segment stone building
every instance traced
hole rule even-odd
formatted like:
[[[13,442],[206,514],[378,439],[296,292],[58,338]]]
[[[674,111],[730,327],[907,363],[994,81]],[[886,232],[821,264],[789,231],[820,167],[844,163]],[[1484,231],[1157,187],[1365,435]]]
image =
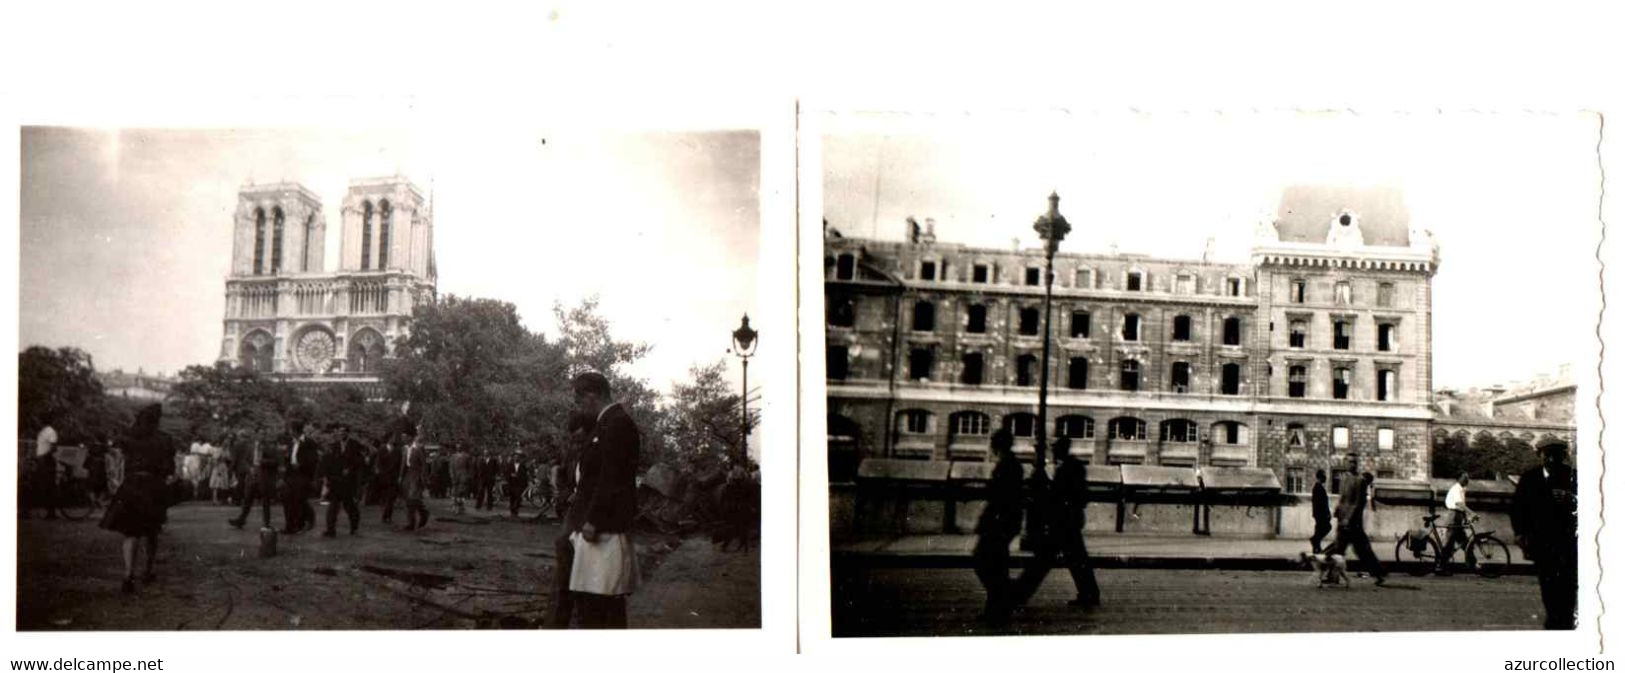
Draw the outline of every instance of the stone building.
[[[1462,390],[1446,388],[1435,391],[1435,417],[1432,434],[1436,446],[1454,437],[1469,443],[1477,436],[1487,433],[1503,443],[1517,440],[1535,449],[1560,443],[1572,451],[1577,438],[1575,411],[1577,387],[1570,370],[1566,367],[1554,376],[1542,376],[1530,381],[1481,389],[1473,388]]]
[[[1312,188],[1288,189],[1277,214],[1260,224],[1248,264],[1064,251],[1055,257],[1048,435],[1072,437],[1073,452],[1095,464],[1264,467],[1273,470],[1288,492],[1306,490],[1316,467],[1339,467],[1350,453],[1382,477],[1420,480],[1428,477],[1431,406],[1431,280],[1439,261],[1431,235],[1412,227],[1395,191]],[[825,266],[829,446],[832,480],[850,479],[864,458],[984,461],[992,429],[1008,426],[1018,438],[1018,454],[1032,456],[1042,355],[1043,250],[978,248],[936,240],[931,220],[922,225],[910,220],[901,241],[848,238],[827,230]]]
[[[325,270],[326,224],[319,196],[294,182],[242,187],[234,217],[234,249],[230,274],[226,281],[226,303],[220,360],[275,374],[296,383],[339,381],[375,382],[380,364],[406,335],[415,305],[433,300],[436,280],[431,209],[421,190],[402,177],[352,180],[341,206],[340,261],[335,271]]]

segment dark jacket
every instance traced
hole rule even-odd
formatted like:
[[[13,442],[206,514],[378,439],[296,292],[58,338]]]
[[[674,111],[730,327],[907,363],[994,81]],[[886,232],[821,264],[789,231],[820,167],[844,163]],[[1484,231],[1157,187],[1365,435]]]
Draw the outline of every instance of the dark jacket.
[[[606,409],[598,420],[588,443],[579,457],[580,478],[568,517],[569,528],[575,531],[590,522],[599,533],[629,532],[637,510],[635,481],[640,447],[640,433],[629,414],[617,403]]]
[[[367,467],[365,453],[360,444],[353,439],[341,441],[323,454],[321,461],[321,476],[327,480],[332,488],[352,488],[359,483],[359,479]]]
[[[308,437],[303,439],[295,439],[293,448],[290,452],[287,464],[289,472],[308,479],[313,479],[317,476],[321,457],[319,443],[313,438]],[[297,466],[294,459],[295,454],[297,458]]]
[[[1089,498],[1086,464],[1072,456],[1067,456],[1056,468],[1054,480],[1051,485],[1056,522],[1060,533],[1069,534],[1081,533],[1085,523],[1085,511]]]
[[[375,483],[387,486],[393,486],[399,483],[401,471],[401,451],[399,447],[385,444],[379,451],[378,455],[374,462]]]
[[[504,471],[504,476],[507,483],[510,487],[517,486],[522,487],[528,485],[530,478],[530,468],[523,462],[511,462],[506,467]]]
[[[1316,523],[1329,523],[1332,517],[1328,494],[1323,483],[1317,481],[1313,487],[1311,497],[1313,518]]]
[[[1550,476],[1545,475],[1540,465],[1523,473],[1515,490],[1511,520],[1516,535],[1527,537],[1534,546],[1545,546],[1559,543],[1574,544],[1577,533],[1577,481],[1573,467],[1566,465],[1552,467]]]
[[[1004,457],[996,464],[987,486],[987,503],[977,523],[976,532],[981,535],[991,535],[1013,537],[1021,528],[1022,480],[1023,471],[1020,462],[1011,454]]]

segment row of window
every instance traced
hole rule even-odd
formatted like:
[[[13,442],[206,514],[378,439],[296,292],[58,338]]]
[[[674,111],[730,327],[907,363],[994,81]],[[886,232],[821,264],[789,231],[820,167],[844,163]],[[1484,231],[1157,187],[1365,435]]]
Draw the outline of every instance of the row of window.
[[[931,346],[910,348],[907,366],[909,380],[928,381],[933,378],[937,353]],[[979,352],[968,352],[961,356],[959,383],[972,386],[984,385],[986,381],[986,356]],[[832,344],[826,351],[826,377],[831,380],[846,380],[850,375],[850,347]],[[1397,369],[1389,364],[1376,369],[1374,401],[1389,401],[1397,399],[1398,388]],[[1331,399],[1349,400],[1353,381],[1353,363],[1335,363],[1330,374]],[[1076,390],[1089,389],[1090,363],[1088,357],[1068,357],[1064,387]],[[1117,390],[1133,392],[1142,389],[1142,363],[1133,357],[1120,361]],[[1013,385],[1026,387],[1038,385],[1038,357],[1032,354],[1022,354],[1016,357]],[[1176,393],[1193,392],[1194,366],[1189,362],[1175,361],[1169,369],[1169,391]],[[1242,366],[1238,363],[1228,362],[1221,365],[1218,393],[1222,395],[1241,395]],[[1288,366],[1287,395],[1291,398],[1307,398],[1309,364],[1297,363]],[[1269,375],[1273,376],[1273,366],[1266,364]]]
[[[1356,302],[1351,281],[1335,281],[1332,287],[1332,303],[1339,305],[1354,305]],[[1298,304],[1309,303],[1309,283],[1306,279],[1297,278],[1290,281],[1288,287],[1288,302]],[[1392,307],[1394,303],[1395,287],[1393,283],[1381,282],[1376,287],[1375,305],[1379,307]]]
[[[916,277],[921,281],[931,282],[950,280],[948,259],[920,260]],[[1001,269],[999,265],[985,262],[970,263],[967,281],[976,284],[991,284],[1001,282]],[[1122,272],[1121,285],[1125,291],[1146,291],[1151,287],[1150,274],[1142,270],[1132,269]],[[1189,295],[1200,292],[1199,279],[1195,274],[1181,272],[1174,275],[1173,293]],[[842,253],[836,257],[836,280],[853,280],[856,275],[856,256],[851,253]],[[1082,268],[1071,271],[1072,287],[1095,289],[1100,277],[1094,269]],[[1225,296],[1245,296],[1247,280],[1239,275],[1223,278],[1221,287]],[[1021,281],[1025,286],[1043,286],[1043,267],[1027,266],[1022,269]]]
[[[1308,443],[1306,427],[1302,424],[1290,422],[1287,426],[1287,439],[1289,448],[1298,449],[1306,449],[1311,448]],[[1330,426],[1331,450],[1348,450],[1351,446],[1350,427],[1339,425]],[[1394,448],[1395,435],[1393,428],[1377,428],[1377,449],[1386,451]],[[1312,448],[1321,449],[1326,447],[1317,446]]]
[[[386,199],[380,201],[377,211],[379,222],[379,248],[377,268],[381,270],[387,268],[389,261],[389,253],[392,211],[391,203]],[[360,270],[371,270],[371,249],[374,208],[370,201],[365,201],[363,207],[361,261]]]
[[[1336,350],[1350,350],[1356,321],[1351,317],[1331,317],[1332,348]],[[1390,352],[1397,348],[1397,325],[1391,320],[1376,323],[1376,339],[1377,351]],[[1295,317],[1289,322],[1289,332],[1288,347],[1293,348],[1307,348],[1310,331],[1309,318]]]
[[[948,429],[951,438],[990,436],[992,427],[991,418],[986,414],[974,411],[961,411],[950,414]],[[1074,439],[1096,439],[1096,422],[1088,415],[1069,414],[1056,418],[1053,436]],[[934,414],[927,410],[911,409],[898,412],[896,419],[898,432],[905,435],[929,435],[937,432]],[[1159,424],[1159,441],[1174,443],[1194,443],[1200,440],[1198,423],[1187,419],[1169,419]],[[1108,420],[1106,437],[1119,440],[1148,441],[1147,422],[1134,417],[1123,416]],[[1232,445],[1248,443],[1248,426],[1231,420],[1214,423],[1211,438],[1214,443]],[[1036,438],[1037,416],[1026,411],[1005,415],[1001,424],[1017,438]]]
[[[285,215],[280,206],[273,206],[270,215],[270,259],[266,260],[267,233],[267,214],[264,208],[255,208],[255,236],[253,260],[253,275],[265,274],[268,268],[270,274],[277,274],[283,269]],[[301,271],[308,271],[308,247],[313,236],[314,214],[308,216],[304,226],[304,244],[306,249],[301,253]]]
[[[856,299],[851,297],[833,298],[829,309],[829,324],[834,327],[854,327],[856,315]],[[935,302],[922,300],[915,303],[912,313],[911,332],[934,332],[937,326]],[[965,309],[964,331],[973,334],[987,334],[987,305],[971,304]],[[1023,307],[1018,311],[1017,334],[1023,336],[1038,336],[1040,332],[1040,310],[1036,307]],[[1078,339],[1089,339],[1091,330],[1091,314],[1083,309],[1070,312],[1068,337]],[[1222,320],[1222,345],[1242,345],[1243,319],[1231,315]],[[1125,313],[1122,318],[1120,334],[1123,341],[1141,341],[1143,317],[1136,313]],[[1193,340],[1193,318],[1187,315],[1177,315],[1172,319],[1171,341],[1184,342]]]

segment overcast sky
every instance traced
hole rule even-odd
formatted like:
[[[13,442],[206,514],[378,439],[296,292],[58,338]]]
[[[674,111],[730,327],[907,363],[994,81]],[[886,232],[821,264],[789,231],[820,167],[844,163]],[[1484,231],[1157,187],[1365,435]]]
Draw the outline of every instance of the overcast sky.
[[[1519,114],[1383,115],[1317,114],[1069,114],[1056,112],[961,115],[829,114],[822,116],[825,218],[846,235],[901,240],[906,216],[936,219],[938,240],[987,246],[1040,245],[1032,226],[1053,188],[1074,230],[1061,249],[1068,252],[1119,251],[1198,259],[1209,236],[1224,261],[1247,261],[1255,225],[1264,213],[1276,213],[1282,189],[1296,183],[1400,188],[1414,224],[1435,233],[1441,247],[1441,263],[1434,280],[1434,385],[1466,387],[1528,379],[1570,363],[1595,361],[1594,304],[1599,294],[1595,248],[1599,237],[1597,123],[1591,116]]]
[[[631,371],[664,391],[692,365],[727,358],[735,376],[739,363],[725,352],[743,313],[755,312],[759,215],[760,138],[757,132],[618,133],[532,131],[471,127],[436,131],[378,130],[134,130],[24,129],[22,137],[20,344],[75,345],[90,351],[99,368],[173,372],[185,365],[215,361],[222,335],[223,291],[232,251],[232,216],[244,182],[299,181],[320,196],[327,221],[327,267],[337,267],[341,218],[338,213],[349,179],[402,174],[433,194],[439,292],[501,299],[516,304],[528,328],[552,333],[554,301],[571,304],[596,294],[618,337],[653,344],[653,352]]]

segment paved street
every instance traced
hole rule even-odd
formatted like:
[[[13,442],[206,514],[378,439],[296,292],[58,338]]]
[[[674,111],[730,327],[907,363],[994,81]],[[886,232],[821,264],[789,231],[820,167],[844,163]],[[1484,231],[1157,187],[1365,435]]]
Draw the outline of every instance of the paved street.
[[[430,501],[433,519],[426,530],[410,533],[382,528],[377,507],[364,508],[361,535],[345,536],[342,516],[338,538],[323,539],[315,531],[280,538],[277,558],[257,559],[258,534],[253,524],[239,531],[225,524],[236,509],[193,502],[172,508],[160,545],[156,582],[128,597],[120,592],[119,536],[98,528],[93,518],[82,522],[19,520],[19,630],[371,629],[536,628],[548,603],[547,587],[557,526],[528,521],[534,510],[522,511],[520,522],[507,518],[506,510],[452,515],[448,501]],[[756,628],[759,624],[759,552],[718,552],[706,539],[639,536],[637,543],[646,581],[629,603],[632,628]],[[272,521],[282,524],[279,510]]]
[[[1308,571],[1109,569],[1096,571],[1105,605],[1092,610],[1077,610],[1064,605],[1075,593],[1065,570],[1052,571],[1035,600],[1005,629],[991,629],[975,621],[985,595],[970,568],[875,568],[852,563],[836,569],[833,624],[835,636],[904,636],[1032,634],[1137,634],[1540,629],[1543,620],[1536,578],[1512,575],[1491,580],[1468,575],[1411,577],[1404,574],[1393,576],[1388,587],[1378,588],[1368,579],[1354,578],[1352,589],[1320,589]]]

